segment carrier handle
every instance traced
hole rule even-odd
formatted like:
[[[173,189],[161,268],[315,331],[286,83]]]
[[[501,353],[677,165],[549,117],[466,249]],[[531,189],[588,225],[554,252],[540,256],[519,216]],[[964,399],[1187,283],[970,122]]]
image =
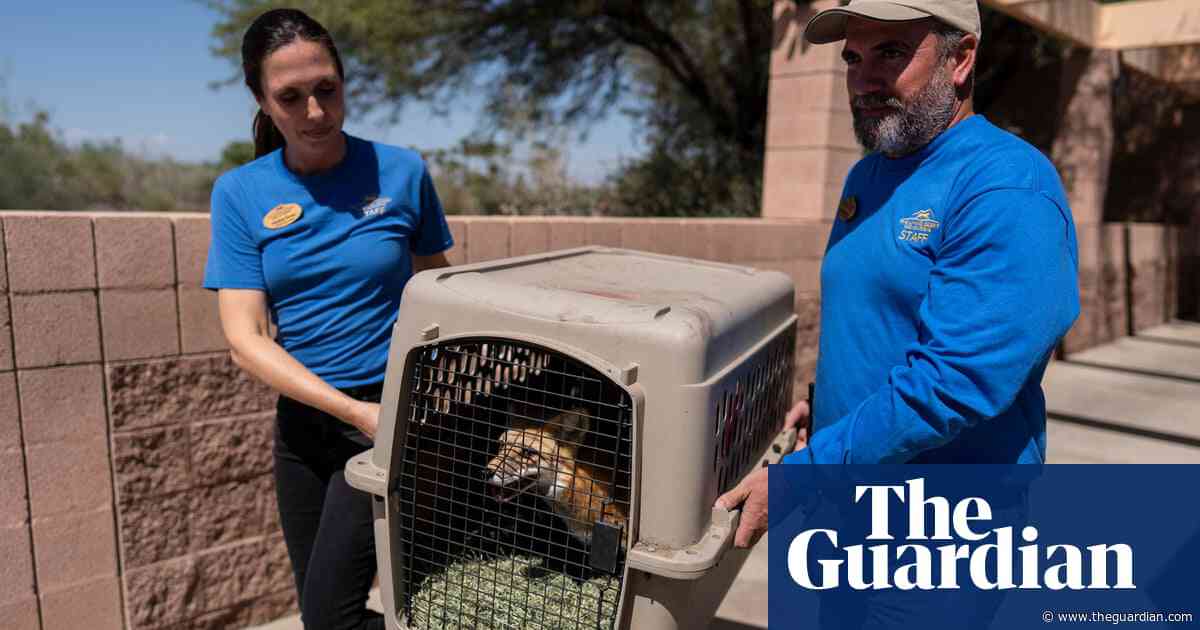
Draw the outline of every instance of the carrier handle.
[[[375,465],[372,458],[374,449],[369,449],[347,460],[345,468],[345,479],[348,485],[359,490],[381,498],[387,495],[387,482],[386,471]]]
[[[693,580],[701,578],[720,561],[725,552],[732,547],[741,516],[741,509],[726,510],[713,507],[709,528],[697,543],[683,548],[667,548],[639,541],[627,554],[627,565],[631,568],[674,579]],[[777,464],[782,457],[794,447],[797,434],[795,428],[780,433],[764,455],[761,465]]]
[[[741,508],[728,511],[720,508],[713,508],[709,529],[697,543],[684,548],[667,548],[639,541],[627,555],[627,564],[630,568],[665,577],[682,580],[694,580],[704,577],[710,569],[716,565],[726,550],[730,548],[740,520]]]

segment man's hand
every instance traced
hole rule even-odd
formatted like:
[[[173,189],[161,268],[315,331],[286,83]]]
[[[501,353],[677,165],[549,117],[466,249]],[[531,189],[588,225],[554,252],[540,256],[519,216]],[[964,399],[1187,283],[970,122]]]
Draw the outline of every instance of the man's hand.
[[[797,428],[797,436],[794,450],[798,451],[806,447],[809,436],[811,432],[811,411],[808,401],[800,401],[791,408],[785,417],[784,429]]]
[[[762,466],[749,474],[734,488],[717,499],[715,506],[728,511],[741,507],[742,511],[734,542],[735,547],[748,548],[755,545],[768,528],[768,469]],[[810,408],[808,402],[800,401],[791,408],[785,417],[784,430],[797,428],[797,438],[794,450],[800,450],[806,446],[811,427]]]
[[[729,511],[735,509],[740,505],[742,510],[738,527],[735,534],[734,545],[739,548],[748,548],[755,545],[768,528],[768,469],[760,466],[744,478],[736,487],[717,499],[715,506]]]

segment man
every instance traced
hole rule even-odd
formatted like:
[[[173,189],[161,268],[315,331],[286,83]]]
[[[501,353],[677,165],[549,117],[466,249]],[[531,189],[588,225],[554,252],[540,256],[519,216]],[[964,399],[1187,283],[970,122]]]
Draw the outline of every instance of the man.
[[[1041,152],[974,113],[972,93],[976,57],[981,35],[977,0],[854,0],[846,6],[820,12],[809,21],[804,36],[813,45],[845,40],[842,51],[856,137],[870,152],[848,174],[822,267],[821,331],[811,437],[805,446],[784,458],[785,463],[1037,463],[1045,459],[1045,400],[1039,384],[1054,347],[1078,315],[1077,250],[1071,213],[1057,173]],[[744,507],[735,544],[749,547],[767,528],[767,473],[763,468],[717,501],[718,507]],[[789,413],[788,425],[800,423],[809,410],[802,404]]]

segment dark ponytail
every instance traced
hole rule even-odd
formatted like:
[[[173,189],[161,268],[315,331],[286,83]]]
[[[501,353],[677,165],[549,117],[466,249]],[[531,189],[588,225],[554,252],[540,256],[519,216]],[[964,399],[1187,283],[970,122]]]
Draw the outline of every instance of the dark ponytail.
[[[252,125],[252,129],[255,151],[255,159],[284,146],[286,142],[282,134],[274,124],[269,115],[268,117],[260,108],[255,115]]]
[[[246,85],[258,100],[263,98],[262,77],[263,64],[267,56],[282,47],[300,39],[322,44],[332,57],[339,77],[344,78],[344,70],[339,54],[329,33],[322,25],[303,12],[295,9],[274,9],[261,14],[250,26],[244,36],[241,49],[243,70]],[[256,159],[286,145],[284,137],[268,116],[260,109],[256,114],[252,124]]]

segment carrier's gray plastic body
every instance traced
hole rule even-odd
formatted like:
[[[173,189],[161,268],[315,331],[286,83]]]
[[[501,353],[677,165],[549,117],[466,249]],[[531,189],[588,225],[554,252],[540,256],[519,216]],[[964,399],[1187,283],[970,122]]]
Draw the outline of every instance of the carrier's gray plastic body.
[[[402,510],[392,493],[397,478],[398,440],[406,425],[408,410],[400,408],[406,358],[413,349],[458,338],[495,337],[536,344],[586,363],[629,392],[634,403],[633,484],[620,628],[701,628],[708,623],[747,555],[731,547],[738,514],[713,509],[715,498],[756,467],[776,460],[791,448],[792,434],[776,436],[783,420],[777,400],[790,397],[792,347],[786,347],[786,365],[766,365],[767,360],[781,361],[781,348],[794,343],[793,284],[780,272],[603,247],[587,247],[422,272],[410,279],[394,329],[375,448],[352,459],[345,468],[348,483],[375,496],[375,528],[382,592],[389,628],[404,628],[393,572],[399,544],[396,523]],[[771,422],[772,435],[753,444],[736,442],[732,422]],[[769,382],[785,392],[763,392],[770,370],[787,370],[786,381],[776,377]],[[769,395],[774,404],[766,418],[765,403],[756,402],[756,418],[744,407]],[[730,443],[747,453],[730,454]]]

